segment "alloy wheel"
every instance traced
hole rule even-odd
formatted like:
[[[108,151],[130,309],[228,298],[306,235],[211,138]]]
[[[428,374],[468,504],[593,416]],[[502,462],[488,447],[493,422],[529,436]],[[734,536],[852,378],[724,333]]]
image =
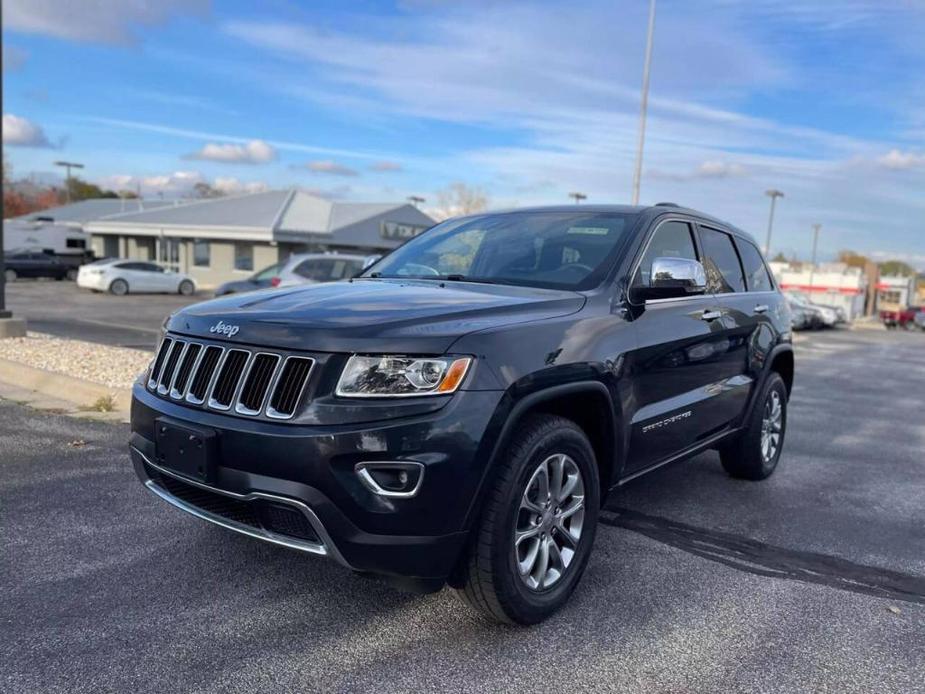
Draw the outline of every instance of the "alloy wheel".
[[[519,577],[530,590],[537,591],[548,589],[560,580],[575,557],[582,535],[584,516],[585,486],[581,470],[573,459],[565,454],[554,454],[543,460],[532,473],[521,496],[513,539],[513,549]]]
[[[761,431],[761,452],[763,461],[767,464],[773,461],[780,447],[783,425],[783,406],[781,396],[776,390],[772,390],[769,394],[764,406],[764,412]]]

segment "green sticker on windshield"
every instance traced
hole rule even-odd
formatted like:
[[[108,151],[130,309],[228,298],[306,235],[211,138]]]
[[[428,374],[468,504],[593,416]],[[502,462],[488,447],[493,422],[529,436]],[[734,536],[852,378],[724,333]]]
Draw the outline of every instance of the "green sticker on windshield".
[[[593,227],[571,227],[567,230],[567,234],[581,235],[604,236],[609,234],[609,228]]]

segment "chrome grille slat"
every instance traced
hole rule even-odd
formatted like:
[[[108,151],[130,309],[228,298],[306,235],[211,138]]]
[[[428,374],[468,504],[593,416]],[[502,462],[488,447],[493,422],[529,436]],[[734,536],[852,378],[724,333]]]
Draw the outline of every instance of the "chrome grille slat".
[[[183,399],[187,389],[192,382],[193,377],[204,352],[203,345],[197,343],[189,342],[177,369],[177,373],[170,391],[170,397],[174,399]]]
[[[171,385],[174,372],[178,362],[186,343],[180,340],[174,340],[173,344],[168,354],[158,380],[157,391],[159,394],[163,395],[168,393]]]
[[[300,407],[315,365],[315,358],[297,354],[218,344],[169,335],[164,337],[152,363],[147,387],[159,396],[220,412],[227,412],[246,417],[263,417],[276,420],[292,419]]]
[[[289,419],[294,415],[312,371],[315,360],[310,358],[290,356],[286,358],[281,370],[278,381],[271,393],[266,409],[266,415],[271,418],[278,419]]]
[[[208,406],[214,410],[229,410],[237,397],[243,373],[251,360],[251,353],[246,350],[234,348],[227,350],[217,373],[208,401]]]
[[[194,374],[191,376],[191,380],[186,397],[186,401],[192,404],[202,404],[210,392],[215,376],[222,360],[224,350],[221,346],[211,345],[203,349],[203,354]],[[201,390],[201,395],[196,394],[197,390]],[[201,389],[196,387],[201,384]]]
[[[159,347],[149,375],[148,386],[149,390],[155,390],[157,386],[164,363],[166,360],[166,356],[172,347],[173,343],[173,338],[165,337],[162,341]]]
[[[270,386],[275,376],[281,360],[280,355],[258,351],[254,356],[246,374],[242,380],[242,385],[235,409],[236,413],[252,416],[258,415],[262,410],[268,398],[270,391]]]

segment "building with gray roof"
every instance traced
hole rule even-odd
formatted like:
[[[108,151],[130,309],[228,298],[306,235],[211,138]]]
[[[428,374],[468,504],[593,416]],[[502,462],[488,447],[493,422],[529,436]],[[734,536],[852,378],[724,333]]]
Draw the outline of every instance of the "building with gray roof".
[[[84,225],[96,255],[156,261],[192,275],[203,286],[211,286],[247,275],[284,259],[294,252],[333,251],[368,254],[386,252],[432,225],[435,221],[410,204],[341,202],[329,200],[297,189],[267,191],[160,206],[104,216]]]

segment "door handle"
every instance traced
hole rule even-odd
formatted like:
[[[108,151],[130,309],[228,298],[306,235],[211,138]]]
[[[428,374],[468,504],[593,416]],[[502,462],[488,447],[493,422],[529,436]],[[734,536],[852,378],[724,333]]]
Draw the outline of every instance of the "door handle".
[[[758,314],[762,314],[767,312],[769,308],[769,306],[765,304],[766,305],[759,305],[754,308],[754,312]]]
[[[701,319],[707,321],[712,321],[718,319],[722,317],[722,311],[716,310],[704,310],[701,316]]]

